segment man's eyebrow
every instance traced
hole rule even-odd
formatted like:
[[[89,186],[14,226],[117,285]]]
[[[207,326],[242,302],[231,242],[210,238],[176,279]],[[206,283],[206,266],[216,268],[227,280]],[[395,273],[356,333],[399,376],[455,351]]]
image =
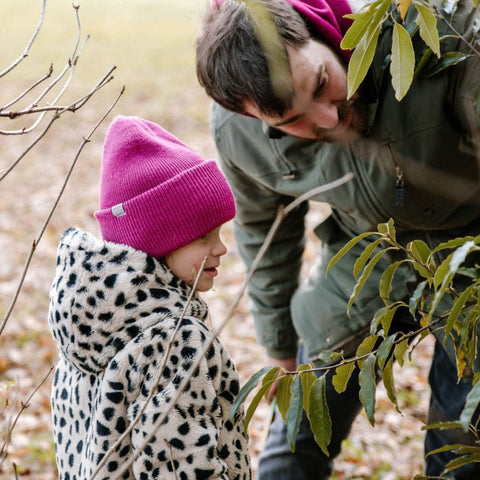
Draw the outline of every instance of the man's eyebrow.
[[[316,83],[312,96],[313,99],[317,99],[322,93],[326,85],[326,68],[325,64],[321,64],[318,69],[317,75],[316,78]]]

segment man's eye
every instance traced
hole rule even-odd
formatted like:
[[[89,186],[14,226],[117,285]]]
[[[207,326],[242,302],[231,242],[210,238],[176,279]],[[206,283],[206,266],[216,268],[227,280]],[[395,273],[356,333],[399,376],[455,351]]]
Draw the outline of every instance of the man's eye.
[[[321,95],[322,95],[326,88],[327,87],[329,78],[326,69],[325,69],[318,75],[317,80],[317,84],[314,90],[313,94],[313,98],[314,100],[318,100]]]

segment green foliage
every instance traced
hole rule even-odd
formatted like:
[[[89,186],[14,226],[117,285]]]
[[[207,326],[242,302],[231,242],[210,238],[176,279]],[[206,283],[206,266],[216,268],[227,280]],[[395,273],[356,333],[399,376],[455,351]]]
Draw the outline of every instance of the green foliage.
[[[394,224],[392,220],[378,225],[377,231],[367,232],[352,239],[333,258],[328,266],[327,272],[359,242],[366,244],[355,265],[352,273],[356,281],[348,306],[356,300],[382,254],[393,251],[404,258],[393,263],[382,273],[378,291],[386,304],[372,317],[369,335],[363,339],[352,358],[344,358],[343,352],[327,352],[324,358],[327,364],[317,368],[311,364],[299,366],[296,372],[287,372],[278,368],[263,368],[240,390],[239,399],[244,399],[260,382],[260,386],[247,411],[247,424],[262,397],[267,395],[278,379],[277,404],[287,425],[288,441],[293,452],[302,412],[306,413],[317,443],[327,456],[331,433],[331,421],[325,391],[326,375],[316,377],[315,373],[330,371],[332,385],[338,393],[344,392],[355,370],[359,369],[360,400],[370,424],[375,425],[376,383],[382,378],[389,399],[399,412],[393,370],[394,361],[403,366],[405,354],[409,353],[433,330],[442,338],[447,349],[452,347],[457,364],[458,378],[473,376],[473,388],[467,398],[465,407],[458,422],[433,425],[426,428],[462,428],[478,436],[477,426],[471,424],[476,409],[480,403],[480,372],[476,371],[477,349],[477,329],[480,317],[480,269],[478,265],[464,267],[471,254],[480,252],[480,236],[455,238],[432,249],[423,241],[415,240],[404,246],[398,241]],[[389,300],[393,278],[402,264],[409,264],[418,274],[420,282],[407,302]],[[418,329],[412,332],[389,334],[391,323],[398,308],[408,308],[418,321]],[[444,447],[457,453],[459,457],[447,465],[447,472],[467,463],[480,460],[480,447],[451,445]]]
[[[369,335],[361,342],[352,358],[345,358],[343,352],[323,351],[318,358],[323,366],[301,365],[293,372],[267,367],[256,373],[241,390],[233,412],[260,383],[259,388],[247,410],[245,430],[261,398],[268,396],[271,389],[278,385],[276,397],[279,410],[287,426],[287,437],[293,452],[301,415],[305,412],[318,445],[327,456],[331,435],[331,420],[326,395],[326,375],[316,376],[328,372],[336,393],[344,392],[357,368],[360,389],[359,397],[370,424],[375,425],[375,402],[377,382],[382,379],[389,399],[399,411],[393,368],[394,361],[403,368],[405,358],[432,331],[443,341],[445,347],[456,361],[458,378],[471,377],[473,386],[460,417],[456,422],[427,425],[427,429],[461,428],[472,433],[480,444],[478,425],[472,425],[474,414],[480,404],[480,375],[477,354],[477,345],[480,314],[480,267],[476,265],[465,267],[465,262],[480,250],[480,236],[455,238],[432,249],[422,240],[413,240],[404,246],[398,242],[394,224],[392,220],[377,226],[377,231],[365,232],[350,240],[332,259],[326,270],[327,275],[335,264],[357,244],[366,245],[354,264],[352,274],[356,282],[348,302],[349,311],[383,255],[396,254],[396,259],[382,273],[379,283],[379,294],[385,305],[376,312],[371,321]],[[361,11],[346,16],[354,21],[341,42],[341,48],[352,50],[348,71],[348,98],[353,96],[365,78],[374,58],[381,29],[392,27],[392,49],[387,58],[396,99],[401,102],[413,82],[419,75],[428,78],[467,59],[470,55],[454,51],[441,52],[442,43],[459,33],[452,31],[450,35],[440,37],[437,28],[438,11],[434,2],[423,0],[372,0]],[[418,283],[407,302],[390,300],[396,274],[406,264],[417,273]],[[460,445],[448,445],[429,454],[449,450],[459,456],[446,465],[445,473],[472,462],[480,462],[480,447]],[[418,322],[418,329],[409,333],[389,334],[394,315],[399,308],[406,308]],[[474,95],[473,103],[476,113],[480,118],[480,84]],[[415,54],[412,39],[418,35],[424,44],[424,50]],[[473,0],[474,8],[478,8],[480,0]],[[428,478],[423,476],[415,476],[417,480]]]
[[[392,25],[392,42],[390,58],[390,71],[395,95],[398,101],[402,100],[408,91],[414,79],[421,73],[427,77],[435,75],[444,69],[465,60],[469,55],[458,52],[448,51],[442,54],[440,45],[447,37],[440,38],[437,27],[437,19],[439,15],[433,2],[417,0],[377,0],[368,3],[362,11],[346,16],[354,21],[341,42],[341,48],[353,50],[348,69],[348,98],[352,97],[364,79],[371,65],[376,50],[379,34],[382,27],[386,25]],[[412,39],[418,33],[425,45],[425,51],[416,61]],[[480,116],[480,91],[477,91],[474,102],[476,110]],[[437,61],[432,61],[432,55],[436,57]],[[478,7],[478,0],[473,3]]]

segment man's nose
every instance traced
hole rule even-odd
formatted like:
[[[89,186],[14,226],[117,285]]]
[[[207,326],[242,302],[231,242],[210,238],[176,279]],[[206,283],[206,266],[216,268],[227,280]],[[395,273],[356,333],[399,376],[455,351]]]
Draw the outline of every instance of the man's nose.
[[[334,128],[338,124],[339,120],[338,111],[338,106],[334,103],[325,101],[323,102],[315,102],[311,112],[312,119],[316,126],[322,129],[328,130]]]

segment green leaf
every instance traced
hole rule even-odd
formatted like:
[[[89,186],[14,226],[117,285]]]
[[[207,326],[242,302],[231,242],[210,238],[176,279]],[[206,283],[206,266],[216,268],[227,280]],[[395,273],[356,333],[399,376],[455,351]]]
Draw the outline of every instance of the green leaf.
[[[375,364],[376,360],[373,354],[367,358],[362,367],[359,376],[360,389],[359,396],[361,402],[365,409],[366,414],[372,426],[376,423],[374,418],[375,406],[376,376],[375,373]]]
[[[452,329],[454,324],[462,312],[464,306],[470,295],[472,295],[474,289],[474,285],[470,285],[456,298],[452,307],[449,314],[445,327],[445,343]]]
[[[347,15],[349,19],[350,18],[354,20],[354,21],[345,34],[340,44],[341,49],[351,50],[355,48],[365,34],[369,27],[371,22],[371,17],[368,11],[365,12]]]
[[[295,453],[296,438],[298,434],[303,410],[303,393],[301,380],[300,376],[296,375],[292,383],[290,393],[291,391],[291,397],[290,406],[286,414],[287,438],[291,451]]]
[[[348,310],[349,310],[365,284],[373,270],[375,266],[381,258],[385,253],[394,247],[390,247],[385,249],[378,252],[370,261],[366,266],[363,271],[360,277],[355,285],[354,289],[349,299],[348,306]]]
[[[429,268],[435,268],[434,260],[431,254],[431,250],[425,242],[421,240],[414,240],[407,245],[407,251],[414,261],[413,266],[418,273],[424,278],[431,278],[432,274],[429,270]]]
[[[390,4],[390,0],[378,0],[370,5],[366,11],[345,15],[346,18],[354,19],[354,21],[347,31],[342,40],[340,46],[343,49],[354,49],[365,35],[370,28],[371,30],[372,23],[380,24]]]
[[[380,31],[380,24],[374,26],[373,31],[369,30],[363,37],[353,52],[349,62],[347,77],[348,79],[348,100],[355,93],[367,74],[374,56]]]
[[[310,415],[309,417],[311,429],[316,442],[320,447],[325,455],[328,457],[329,453],[327,448],[331,439],[332,430],[331,419],[326,399],[325,376],[320,376],[314,383],[311,388],[310,395]]]
[[[457,248],[462,245],[468,241],[474,241],[475,245],[479,243],[479,237],[466,236],[464,237],[458,237],[450,240],[446,242],[443,242],[436,246],[432,251],[432,253],[436,253],[443,250],[448,249],[453,249]]]
[[[390,308],[388,308],[385,314],[380,320],[384,333],[384,335],[388,335],[393,318],[397,310],[401,305],[402,304],[398,303],[396,304],[390,305]]]
[[[460,467],[471,464],[471,463],[480,462],[480,453],[479,453],[475,455],[469,455],[460,457],[453,460],[452,460],[445,465],[445,471],[448,472],[455,470]]]
[[[415,68],[414,75],[414,80],[417,78],[427,64],[431,57],[433,53],[431,49],[427,48],[418,62]]]
[[[474,241],[468,241],[459,247],[443,261],[435,273],[434,280],[434,284],[436,292],[430,308],[429,315],[430,319],[432,315],[450,284],[459,267],[465,260],[467,256],[476,246]]]
[[[382,241],[382,237],[374,241],[367,246],[362,253],[355,262],[353,272],[354,278],[357,279],[360,272],[378,245]]]
[[[276,398],[277,406],[280,412],[285,423],[287,423],[286,414],[290,405],[290,389],[293,382],[293,375],[287,375],[280,377],[276,394]]]
[[[390,68],[390,72],[392,77],[392,84],[395,91],[395,96],[398,102],[405,96],[412,82],[415,64],[415,54],[410,36],[403,26],[395,21],[393,31],[392,52]]]
[[[314,372],[310,371],[304,373],[303,370],[314,368],[314,364],[307,364],[305,365],[299,365],[297,369],[300,372],[302,372],[300,375],[302,381],[303,391],[303,407],[308,416],[310,407],[309,403],[311,386],[316,381],[317,377]]]
[[[389,299],[392,288],[392,284],[394,275],[400,264],[404,263],[406,260],[402,260],[393,263],[388,266],[382,274],[379,283],[379,294],[381,298],[384,302],[386,306],[389,304]]]
[[[433,285],[435,290],[438,290],[441,285],[445,283],[445,278],[449,278],[450,262],[452,255],[451,253],[447,258],[444,259],[435,272]]]
[[[468,255],[472,250],[476,249],[475,241],[466,241],[461,247],[457,248],[453,254],[450,262],[449,271],[452,275],[457,273],[460,266],[465,260]]]
[[[381,323],[384,317],[388,311],[390,306],[386,306],[381,308],[376,311],[372,320],[370,324],[370,335],[374,335],[377,333],[378,327]]]
[[[394,383],[393,368],[393,359],[390,359],[386,364],[383,370],[382,378],[385,389],[388,397],[399,413],[400,413],[396,396],[396,392]]]
[[[449,421],[447,422],[440,422],[423,426],[421,430],[426,430],[437,429],[442,430],[455,429],[462,428],[460,421]],[[460,444],[456,445],[449,445],[441,447],[441,451],[448,451],[453,448],[457,448],[462,445]],[[434,452],[432,451],[427,454],[430,455]]]
[[[274,368],[273,366],[266,366],[261,369],[254,374],[246,383],[241,389],[235,400],[232,405],[231,414],[230,419],[233,419],[240,405],[242,405],[252,390],[256,387],[258,383],[267,372]]]
[[[368,236],[378,234],[375,232],[366,232],[361,234],[347,242],[335,255],[330,261],[328,266],[326,270],[325,276],[328,274],[330,269],[347,253],[359,242],[364,238]]]
[[[391,218],[385,223],[381,223],[377,225],[377,229],[379,233],[390,236],[392,240],[396,241],[396,232],[393,219]]]
[[[420,36],[424,41],[439,58],[440,56],[440,44],[436,18],[434,14],[430,8],[424,5],[415,2],[415,7],[419,15],[418,16],[417,22],[420,28]]]
[[[357,348],[355,356],[359,358],[367,355],[372,352],[378,339],[378,335],[370,335],[365,337]],[[361,367],[364,361],[363,359],[359,359],[357,362]]]
[[[445,69],[449,67],[453,66],[467,59],[470,56],[461,52],[446,52],[436,63],[435,65],[430,68],[426,69],[424,72],[425,77],[429,78],[439,73]]]
[[[467,431],[472,419],[474,413],[480,402],[480,382],[477,382],[473,387],[467,396],[465,406],[460,416],[460,421],[463,428],[466,433]]]
[[[419,302],[422,300],[424,290],[426,285],[427,285],[427,281],[421,281],[416,287],[412,295],[409,300],[409,310],[411,314],[415,317]]]
[[[332,379],[332,383],[337,393],[342,393],[345,391],[352,374],[356,367],[354,362],[349,362],[338,366],[335,370],[335,374]]]
[[[386,338],[380,345],[377,350],[376,358],[377,360],[377,366],[381,371],[384,367],[385,363],[390,356],[391,351],[394,345],[394,342],[396,338],[397,334],[393,334]]]
[[[279,374],[281,369],[281,367],[273,367],[267,372],[262,380],[262,386],[269,384],[277,380]]]
[[[406,338],[400,342],[396,344],[394,351],[394,356],[400,367],[403,367],[404,363],[404,356],[407,349],[409,345],[408,343],[408,339]]]
[[[263,397],[268,394],[268,392],[277,379],[273,378],[268,382],[264,382],[253,398],[245,413],[244,426],[244,433],[247,434],[248,428],[249,423],[255,411]]]

